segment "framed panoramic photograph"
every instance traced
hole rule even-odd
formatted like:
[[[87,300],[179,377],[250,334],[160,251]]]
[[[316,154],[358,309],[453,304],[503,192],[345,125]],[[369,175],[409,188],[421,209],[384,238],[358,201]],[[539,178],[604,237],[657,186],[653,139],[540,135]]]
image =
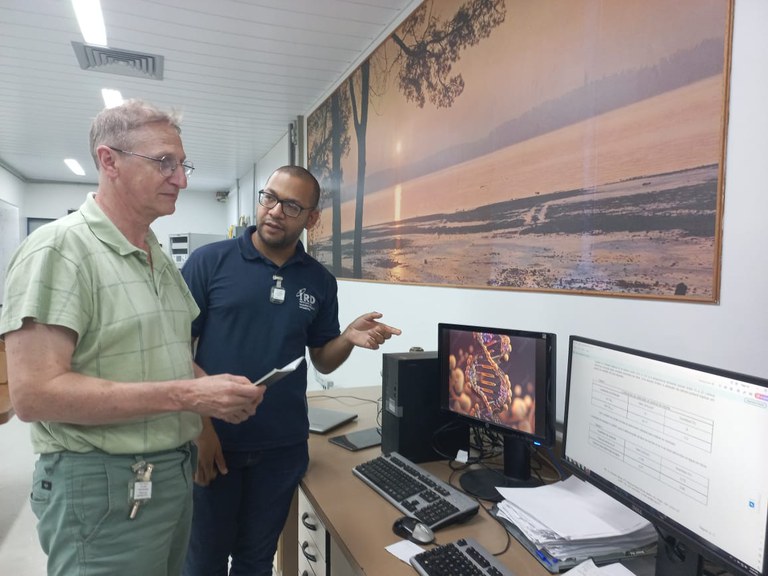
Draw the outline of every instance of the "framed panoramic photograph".
[[[607,0],[426,0],[307,117],[308,167],[322,183],[321,220],[309,233],[308,250],[339,278],[379,282],[554,292],[709,302],[718,302],[725,153],[733,0],[653,0],[618,2]]]

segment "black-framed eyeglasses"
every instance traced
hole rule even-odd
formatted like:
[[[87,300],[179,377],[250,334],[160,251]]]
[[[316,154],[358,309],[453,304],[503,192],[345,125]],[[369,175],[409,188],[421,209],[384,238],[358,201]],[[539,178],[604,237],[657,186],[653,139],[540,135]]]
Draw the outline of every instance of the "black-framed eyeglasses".
[[[294,218],[299,216],[302,211],[315,209],[314,207],[308,208],[302,206],[296,202],[291,200],[282,200],[273,194],[264,190],[259,190],[258,203],[268,209],[271,209],[281,203],[282,210],[285,215]]]
[[[176,170],[179,165],[181,165],[186,177],[190,177],[194,170],[194,166],[192,162],[188,160],[180,163],[175,157],[168,155],[158,158],[148,156],[130,151],[123,150],[112,146],[108,146],[110,149],[120,153],[136,156],[160,163],[160,172],[166,177],[171,176]]]

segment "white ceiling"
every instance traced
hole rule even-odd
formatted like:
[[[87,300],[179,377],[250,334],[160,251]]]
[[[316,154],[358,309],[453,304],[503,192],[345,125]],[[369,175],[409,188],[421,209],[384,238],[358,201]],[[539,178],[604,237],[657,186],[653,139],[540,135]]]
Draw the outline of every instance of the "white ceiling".
[[[97,183],[97,174],[89,153],[88,134],[92,118],[103,108],[101,88],[119,89],[124,98],[143,98],[163,108],[183,111],[182,138],[188,158],[197,166],[188,186],[192,190],[227,190],[281,139],[297,116],[307,114],[348,73],[418,1],[401,0],[101,0],[109,47],[164,56],[164,79],[160,81],[80,68],[71,42],[83,42],[70,0],[0,0],[0,164],[25,181],[78,182]],[[63,159],[75,157],[86,170],[86,176],[77,177],[65,166]]]

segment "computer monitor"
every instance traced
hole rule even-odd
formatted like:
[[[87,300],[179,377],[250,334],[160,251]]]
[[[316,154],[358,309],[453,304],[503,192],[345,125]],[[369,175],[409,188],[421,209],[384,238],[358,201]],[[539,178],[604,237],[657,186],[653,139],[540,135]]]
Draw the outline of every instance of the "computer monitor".
[[[555,334],[512,329],[441,323],[438,327],[438,360],[440,371],[441,408],[472,425],[504,435],[504,460],[503,473],[497,469],[483,468],[465,471],[459,479],[463,489],[471,494],[487,500],[501,500],[496,487],[537,485],[538,481],[531,478],[530,458],[532,445],[553,446],[555,436],[555,386],[556,338]]]
[[[700,575],[705,557],[740,575],[763,576],[766,570],[766,538],[768,523],[768,454],[765,444],[768,439],[768,381],[572,335],[570,339],[563,443],[564,463],[573,472],[647,518],[660,531],[656,575]]]

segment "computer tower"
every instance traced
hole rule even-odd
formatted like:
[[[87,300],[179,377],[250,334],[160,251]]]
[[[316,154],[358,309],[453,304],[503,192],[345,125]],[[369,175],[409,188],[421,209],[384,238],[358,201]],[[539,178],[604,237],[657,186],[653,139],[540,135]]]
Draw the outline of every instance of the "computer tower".
[[[406,353],[384,353],[382,373],[382,453],[397,452],[415,463],[437,460],[455,456],[459,449],[467,450],[469,442],[468,426],[440,409],[439,368],[436,352],[410,352]],[[435,444],[446,457],[435,451],[433,444],[433,436]],[[447,424],[451,424],[437,434],[434,433]]]

